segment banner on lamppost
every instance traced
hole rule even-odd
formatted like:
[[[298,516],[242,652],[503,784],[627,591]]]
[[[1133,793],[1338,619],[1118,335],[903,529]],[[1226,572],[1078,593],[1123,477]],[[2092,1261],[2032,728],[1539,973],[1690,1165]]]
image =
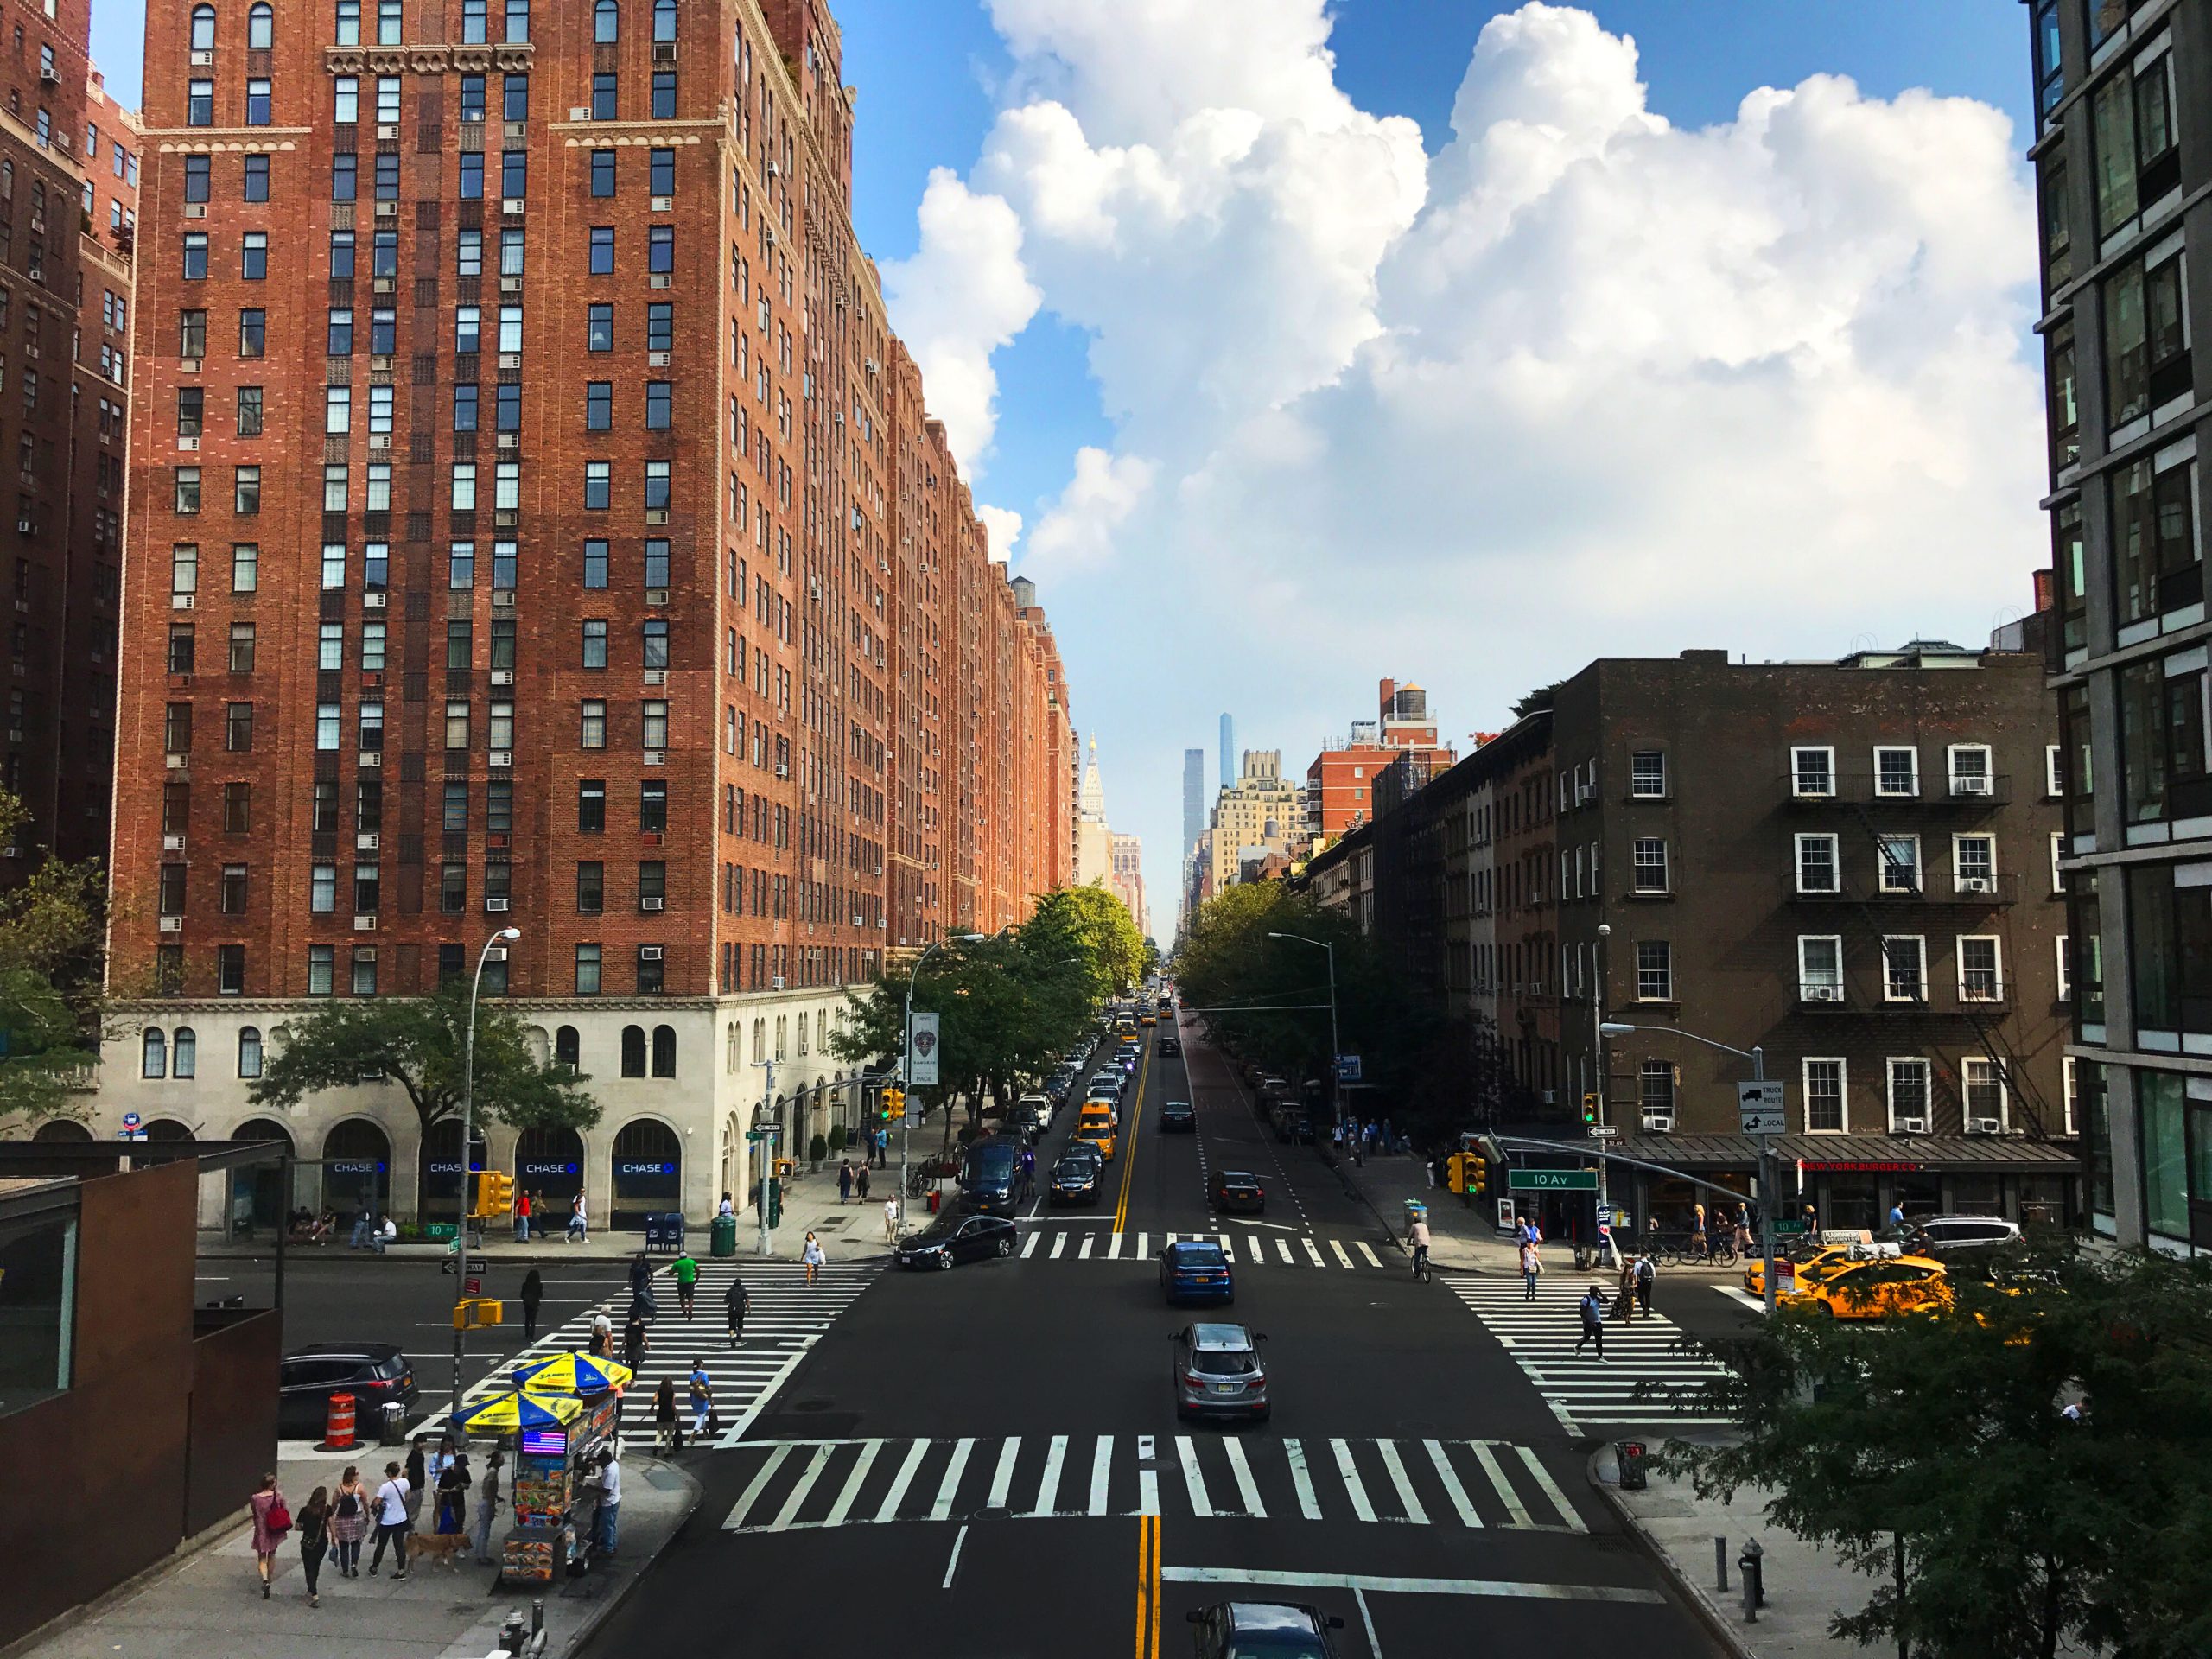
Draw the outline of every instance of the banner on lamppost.
[[[906,1071],[909,1086],[936,1087],[939,1082],[940,1014],[918,1012],[912,1014]]]

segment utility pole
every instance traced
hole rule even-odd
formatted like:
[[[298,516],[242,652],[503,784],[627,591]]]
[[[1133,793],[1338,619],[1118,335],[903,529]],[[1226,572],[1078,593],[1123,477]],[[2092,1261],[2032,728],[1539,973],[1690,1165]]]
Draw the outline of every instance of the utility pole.
[[[758,1229],[757,1255],[766,1259],[772,1254],[772,1237],[770,1219],[771,1196],[779,1127],[772,1113],[774,1060],[768,1058],[754,1063],[765,1071],[763,1102],[756,1110],[756,1133],[762,1138],[756,1143],[764,1148],[757,1194]]]
[[[1327,957],[1329,985],[1329,1007],[1331,1018],[1329,1068],[1332,1124],[1342,1122],[1340,1062],[1337,994],[1333,969],[1333,945],[1328,942],[1292,933],[1270,931],[1268,938],[1296,940],[1323,949]]]
[[[473,1125],[473,1079],[474,1052],[481,977],[492,950],[521,937],[519,929],[509,925],[493,933],[481,948],[473,982],[464,1042],[464,1090],[460,1129],[460,1193],[456,1222],[453,1322],[452,1406],[457,1412],[462,1398],[465,1351],[465,1328],[461,1304],[467,1296],[468,1260],[467,1230],[471,1197],[471,1146]]]

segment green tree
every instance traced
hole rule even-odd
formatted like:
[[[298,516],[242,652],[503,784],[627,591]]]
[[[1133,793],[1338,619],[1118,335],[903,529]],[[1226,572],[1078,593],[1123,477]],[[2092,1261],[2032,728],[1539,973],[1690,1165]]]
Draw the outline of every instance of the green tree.
[[[0,893],[0,1135],[52,1116],[72,1116],[72,1085],[80,1071],[98,1060],[103,1007],[100,983],[103,877],[98,864],[48,858],[19,887]],[[29,815],[16,798],[0,791],[0,845],[17,843]]]
[[[248,1094],[256,1104],[284,1108],[308,1095],[381,1077],[399,1084],[413,1104],[423,1129],[461,1110],[471,985],[459,978],[427,997],[334,1001],[294,1021],[290,1039],[270,1052]],[[474,1101],[477,1116],[521,1128],[588,1128],[598,1122],[601,1109],[582,1084],[589,1079],[564,1065],[536,1060],[521,1020],[494,1000],[480,1002],[476,1024]]]
[[[1789,1309],[1745,1339],[1686,1344],[1725,1361],[1727,1376],[1698,1393],[1699,1415],[1726,1415],[1742,1424],[1741,1439],[1719,1446],[1670,1446],[1658,1465],[1688,1476],[1701,1496],[1761,1488],[1775,1522],[1826,1546],[1875,1581],[1865,1610],[1831,1619],[1835,1636],[1926,1659],[2050,1659],[2061,1650],[2113,1650],[2130,1659],[2180,1659],[2212,1651],[2212,1261],[2177,1262],[2143,1253],[2090,1258],[2062,1243],[2039,1247],[2017,1267],[1952,1273],[1953,1301],[1935,1314],[1861,1323]],[[2065,1402],[2087,1397],[2086,1421],[2064,1418]]]

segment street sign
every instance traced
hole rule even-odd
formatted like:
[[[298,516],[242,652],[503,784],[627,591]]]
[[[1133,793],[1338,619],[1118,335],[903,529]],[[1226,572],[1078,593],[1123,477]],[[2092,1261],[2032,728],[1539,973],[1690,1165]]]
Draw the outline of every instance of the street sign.
[[[939,1084],[940,1029],[941,1014],[931,1012],[912,1014],[905,1080],[909,1086],[935,1087]]]
[[[1586,1127],[1586,1134],[1593,1138],[1616,1138],[1622,1133],[1618,1128],[1611,1126],[1593,1124]]]
[[[1510,1191],[1535,1192],[1595,1191],[1597,1187],[1597,1172],[1593,1170],[1575,1170],[1513,1168],[1509,1170],[1507,1184]]]
[[[1784,1084],[1779,1081],[1743,1081],[1738,1084],[1740,1132],[1748,1135],[1772,1135],[1787,1133],[1786,1095]]]
[[[1776,1236],[1802,1235],[1808,1231],[1808,1224],[1801,1217],[1775,1217],[1771,1223],[1771,1230]]]
[[[134,1111],[130,1111],[124,1114],[121,1120],[124,1128],[136,1130],[141,1123],[140,1115]]]
[[[1338,1082],[1344,1083],[1359,1083],[1362,1079],[1362,1057],[1356,1054],[1338,1056],[1336,1060]]]

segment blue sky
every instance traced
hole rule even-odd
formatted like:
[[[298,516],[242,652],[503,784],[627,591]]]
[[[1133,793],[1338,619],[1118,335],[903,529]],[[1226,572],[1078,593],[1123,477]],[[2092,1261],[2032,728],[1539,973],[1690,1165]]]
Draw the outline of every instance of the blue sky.
[[[2034,364],[2022,346],[2031,249],[2024,208],[2025,23],[2017,0],[1590,0],[1599,39],[1532,29],[1494,59],[1485,120],[1541,105],[1569,129],[1579,118],[1557,86],[1608,87],[1609,51],[1647,88],[1641,105],[1679,133],[1750,142],[1761,158],[1643,143],[1634,110],[1573,149],[1580,188],[1525,188],[1508,238],[1470,273],[1440,236],[1460,184],[1449,118],[1485,25],[1528,21],[1496,0],[1337,0],[1327,7],[1334,89],[1361,118],[1410,118],[1429,175],[1378,228],[1350,234],[1349,283],[1285,298],[1282,315],[1342,325],[1342,346],[1268,396],[1192,410],[1158,390],[1236,382],[1268,362],[1268,285],[1295,291],[1303,260],[1223,231],[1243,190],[1263,222],[1324,210],[1234,177],[1185,178],[1186,190],[1219,189],[1216,212],[1154,245],[1122,202],[1103,293],[1052,214],[1063,170],[1024,198],[1007,118],[1034,112],[1040,79],[1074,111],[1090,160],[1132,149],[1173,158],[1194,99],[1145,107],[1147,48],[1165,65],[1218,62],[1225,81],[1272,50],[1295,66],[1299,45],[1261,37],[1322,0],[995,0],[1047,36],[1017,58],[982,0],[838,0],[848,80],[859,86],[855,211],[863,243],[887,265],[917,253],[917,210],[934,168],[951,169],[977,198],[1007,199],[1024,233],[1011,280],[1035,285],[1034,316],[994,351],[996,420],[977,498],[1026,521],[1016,564],[1037,577],[1067,660],[1078,725],[1099,736],[1111,817],[1145,837],[1157,933],[1172,930],[1182,747],[1212,747],[1217,713],[1232,708],[1243,744],[1279,748],[1299,774],[1322,737],[1364,715],[1382,675],[1426,683],[1447,734],[1496,727],[1512,696],[1602,653],[1660,654],[1712,644],[1763,656],[1838,655],[1858,635],[1948,631],[1969,639],[2017,607],[2037,550]],[[1437,385],[1535,346],[1560,387],[1641,385],[1644,412],[1616,431],[1586,418],[1548,436],[1539,408],[1497,429],[1484,416],[1522,388],[1508,379],[1460,404],[1413,404],[1371,353],[1378,336]],[[1847,75],[1864,101],[1793,96],[1807,123],[1775,137],[1737,119],[1747,93]],[[1719,505],[1663,481],[1683,463],[1650,435],[1677,424],[1705,450],[1741,446]],[[99,4],[92,48],[118,98],[136,97],[142,8]],[[1590,318],[1546,313],[1594,260],[1621,273],[1586,303],[1633,323],[1622,339],[1586,340]],[[1700,259],[1679,223],[1744,225],[1768,240],[1749,267]],[[1895,523],[1854,516],[1819,475],[1842,461],[1885,479]],[[1198,316],[1188,338],[1152,356],[1130,336],[1133,305]],[[1235,336],[1241,312],[1206,321],[1205,296],[1250,281],[1255,335],[1207,358],[1208,332]],[[1109,486],[1065,510],[1049,554],[1031,548],[1088,448]],[[1250,461],[1254,420],[1281,418],[1297,466],[1272,472]],[[1878,578],[1835,588],[1827,570],[1862,556],[1897,558],[1893,601]],[[1655,559],[1692,595],[1633,607],[1608,596],[1648,593]],[[1274,134],[1312,116],[1267,106],[1268,87],[1248,77],[1254,121]],[[1929,113],[1905,94],[1917,88],[1991,107]],[[1580,596],[1538,592],[1531,571],[1564,574]],[[1744,328],[1707,331],[1716,294]],[[1506,147],[1474,153],[1494,184]],[[893,322],[923,302],[894,289]],[[1927,165],[1961,142],[1973,159]],[[1931,577],[1927,546],[1953,550]],[[1713,168],[1712,195],[1684,182]]]

